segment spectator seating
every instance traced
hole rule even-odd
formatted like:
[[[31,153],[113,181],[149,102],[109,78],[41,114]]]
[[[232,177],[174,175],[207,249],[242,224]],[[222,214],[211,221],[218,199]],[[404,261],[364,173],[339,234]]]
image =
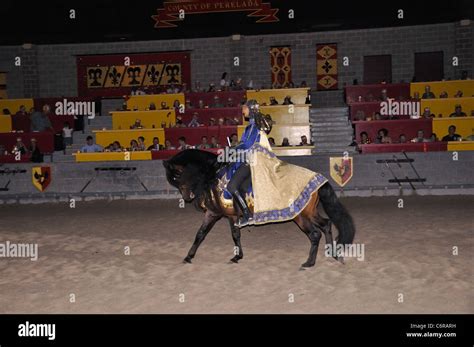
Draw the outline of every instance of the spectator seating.
[[[27,163],[31,161],[31,158],[29,154],[25,154],[20,156],[19,160],[17,160],[17,156],[13,154],[8,154],[6,155],[2,153],[0,153],[0,163]]]
[[[153,151],[151,152],[151,156],[153,160],[165,160],[170,158],[180,152],[179,150],[161,150],[159,151]],[[218,148],[214,148],[210,149],[204,149],[207,151],[217,154],[222,150],[221,148],[217,149]]]
[[[380,153],[407,152],[422,152],[443,151],[447,151],[448,142],[428,142],[426,143],[407,143],[399,144],[401,143],[387,144],[375,144],[359,145],[360,150],[361,148],[361,153],[365,154],[368,153]]]
[[[54,97],[52,98],[36,98],[33,100],[35,109],[38,111],[41,111],[44,105],[49,105],[53,114],[58,115],[64,115],[64,113],[57,113],[56,103],[59,102],[63,103],[65,99],[68,102],[94,102],[97,100],[92,97]],[[95,104],[95,112],[101,112],[99,105]],[[29,111],[28,107],[26,111]],[[85,116],[89,115],[81,114]],[[80,114],[75,114],[78,115]]]
[[[381,101],[375,101],[371,102],[357,102],[350,105],[350,117],[351,121],[358,121],[364,119],[358,119],[358,113],[362,113],[366,117],[372,117],[376,112],[380,112],[381,108]],[[411,117],[407,115],[400,115],[396,117],[399,119],[408,119]],[[421,113],[424,111],[421,109]]]
[[[474,109],[474,97],[464,97],[460,98],[425,99],[421,100],[421,113],[427,107],[429,107],[431,111],[437,118],[441,113],[442,117],[447,117],[455,111],[455,105],[462,105],[462,110],[467,116],[471,116],[471,113]]]
[[[310,141],[311,137],[310,129],[309,125],[274,125],[271,132],[268,136],[274,138],[276,145],[281,145],[284,137],[288,138],[291,146],[295,146],[299,144],[303,135],[307,136],[308,141]],[[245,129],[245,126],[238,126],[238,135],[240,139]]]
[[[10,132],[12,129],[12,120],[10,115],[0,115],[0,133]]]
[[[173,145],[177,147],[179,137],[184,136],[188,145],[196,145],[200,143],[202,136],[207,136],[210,143],[210,137],[215,136],[218,140],[219,144],[224,147],[228,145],[227,137],[234,133],[237,133],[237,126],[211,126],[207,127],[187,128],[168,128],[164,129],[165,135],[166,140],[170,140]]]
[[[474,117],[452,117],[450,118],[436,118],[432,119],[433,123],[432,128],[434,133],[436,133],[440,141],[444,136],[448,134],[448,129],[450,125],[456,125],[456,133],[460,135],[465,139],[469,136],[474,135]]]
[[[224,108],[186,108],[185,113],[181,115],[183,121],[186,126],[190,122],[192,118],[194,113],[198,113],[198,119],[201,124],[208,125],[211,118],[214,118],[217,123],[219,118],[230,119],[234,119],[236,116],[238,120],[239,118],[239,123],[242,124],[242,112],[240,107],[228,107]]]
[[[354,121],[356,140],[360,144],[360,133],[365,131],[373,143],[377,135],[378,130],[384,128],[388,130],[388,136],[390,136],[393,142],[397,142],[399,138],[400,134],[405,134],[408,141],[417,136],[417,130],[423,130],[426,138],[429,138],[433,132],[432,119],[410,119],[406,120],[391,120],[369,121]]]
[[[45,154],[49,154],[54,152],[54,134],[51,132],[36,132],[20,133],[10,132],[8,133],[0,133],[0,144],[4,145],[7,150],[11,151],[16,142],[17,137],[21,137],[23,142],[27,146],[29,146],[31,138],[36,138],[38,146],[41,152]]]
[[[122,147],[130,147],[130,141],[133,139],[137,140],[139,136],[143,136],[145,139],[145,144],[147,147],[151,145],[154,137],[158,137],[160,144],[164,145],[165,139],[165,132],[162,128],[150,129],[116,130],[108,130],[94,131],[96,138],[96,143],[104,147],[107,146],[115,141],[119,141]]]
[[[294,147],[296,146],[293,146],[289,147],[273,147],[272,149],[274,153],[278,156],[296,156],[311,155],[314,148],[314,146],[302,146]],[[280,144],[282,143],[276,143],[278,144],[276,145]]]
[[[124,130],[129,129],[134,124],[137,119],[140,119],[143,128],[148,129],[157,128],[161,128],[162,122],[165,122],[167,127],[174,126],[176,122],[176,117],[174,108],[169,110],[163,110],[141,111],[113,111],[109,113],[113,116],[112,117],[113,130]]]
[[[425,86],[429,85],[431,90],[435,95],[437,99],[443,91],[448,93],[448,97],[453,97],[460,89],[463,93],[463,97],[470,97],[474,96],[474,80],[455,80],[451,81],[441,81],[419,82],[410,84],[410,95],[413,96],[417,91],[421,97],[425,91]]]
[[[135,152],[111,152],[89,153],[72,153],[75,157],[76,162],[93,162],[116,161],[141,160],[150,160],[152,159],[150,151],[139,151]]]
[[[452,142],[447,142],[447,150],[450,151],[470,151],[474,150],[474,141],[461,141],[463,142],[457,141],[450,141]]]
[[[309,125],[309,105],[277,105],[273,106],[263,106],[259,108],[263,114],[269,114],[272,118],[276,125],[294,125],[298,124],[299,125],[304,124]]]
[[[164,94],[142,95],[134,95],[130,96],[126,102],[128,110],[137,110],[144,111],[149,109],[150,103],[154,103],[157,110],[161,109],[161,103],[165,102],[167,106],[171,109],[175,100],[178,100],[180,104],[184,105],[185,99],[184,94],[181,93],[177,94]]]
[[[270,97],[274,97],[278,103],[278,104],[282,104],[286,96],[291,96],[292,102],[296,105],[304,105],[309,92],[311,88],[294,88],[290,89],[272,89],[250,90],[247,91],[247,100],[254,99],[262,106],[270,105]]]
[[[62,132],[63,127],[65,122],[69,122],[70,126],[74,128],[74,116],[70,115],[50,115],[49,117],[51,124],[53,128],[56,133]],[[12,115],[12,129],[18,131],[29,132],[31,128],[30,125],[31,125],[30,116],[28,115],[22,116],[24,115]]]
[[[383,84],[361,85],[347,86],[345,87],[346,101],[348,105],[359,102],[370,102],[374,101],[381,100],[382,90],[386,89],[388,98],[393,98],[397,100],[406,100],[410,98],[410,84],[406,83],[397,83],[393,84]]]
[[[219,101],[223,106],[227,106],[229,98],[232,99],[233,106],[237,106],[241,104],[244,99],[245,101],[246,90],[240,91],[228,91],[206,92],[199,92],[185,93],[185,100],[189,100],[193,108],[197,108],[199,104],[199,100],[203,101],[204,105],[212,108],[215,102],[214,100],[215,96],[219,96]]]
[[[30,98],[25,98],[23,99],[0,99],[0,111],[1,113],[4,109],[8,109],[12,115],[16,114],[19,110],[21,105],[25,106],[27,111],[29,112],[30,110],[34,105],[34,100]]]

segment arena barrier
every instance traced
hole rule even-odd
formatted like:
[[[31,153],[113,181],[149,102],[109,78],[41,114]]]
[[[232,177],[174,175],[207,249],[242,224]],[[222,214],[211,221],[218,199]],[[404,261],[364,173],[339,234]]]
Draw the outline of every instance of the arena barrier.
[[[129,129],[135,122],[138,118],[141,122],[141,126],[145,129],[162,128],[162,124],[166,124],[166,127],[174,126],[176,123],[176,116],[174,108],[169,110],[163,110],[141,111],[114,111],[110,112],[112,118],[113,130],[124,130]]]
[[[272,89],[250,90],[247,91],[247,100],[254,99],[262,106],[270,105],[270,97],[274,97],[280,106],[282,104],[286,96],[290,96],[292,101],[296,105],[304,105],[309,92],[311,88],[292,88],[290,89]]]
[[[173,105],[176,100],[183,106],[185,101],[184,94],[181,93],[177,94],[164,94],[142,95],[135,95],[129,96],[126,102],[128,110],[136,110],[143,111],[148,110],[151,103],[155,103],[156,109],[161,109],[161,103],[165,102],[167,107],[172,110]]]
[[[471,116],[471,114],[474,109],[474,97],[465,97],[461,98],[454,98],[432,99],[421,99],[421,113],[427,106],[430,110],[430,112],[436,116],[442,115],[443,118],[448,117],[455,112],[455,108],[457,105],[461,105],[463,111],[467,116]]]
[[[456,126],[456,133],[462,136],[464,139],[474,134],[474,117],[452,117],[448,118],[433,118],[433,124],[432,128],[434,133],[436,133],[439,139],[448,134],[448,129],[450,125]]]
[[[115,141],[119,141],[123,147],[127,147],[130,145],[130,141],[133,139],[137,140],[139,136],[143,136],[145,139],[145,144],[147,147],[151,145],[153,141],[153,137],[158,137],[160,144],[164,145],[165,141],[165,131],[161,128],[156,129],[144,129],[122,130],[108,130],[94,131],[96,138],[96,143],[104,147],[107,146]]]
[[[391,120],[369,121],[356,121],[352,123],[355,125],[355,131],[356,141],[360,144],[360,133],[364,131],[367,133],[372,142],[374,142],[377,135],[377,131],[384,128],[388,130],[388,136],[390,136],[393,142],[397,142],[399,138],[400,134],[405,134],[408,141],[416,137],[418,130],[423,130],[426,138],[429,138],[433,132],[432,119],[409,119],[407,120]]]
[[[31,138],[36,138],[38,147],[42,153],[49,154],[54,152],[54,133],[50,132],[30,132],[24,133],[18,132],[11,132],[9,133],[0,133],[0,144],[4,145],[8,151],[11,151],[16,142],[17,137],[21,137],[23,142],[26,146],[30,145]]]
[[[259,108],[263,114],[269,114],[272,118],[276,125],[281,125],[285,124],[291,125],[304,124],[309,125],[309,105],[277,105],[273,106],[263,106]]]

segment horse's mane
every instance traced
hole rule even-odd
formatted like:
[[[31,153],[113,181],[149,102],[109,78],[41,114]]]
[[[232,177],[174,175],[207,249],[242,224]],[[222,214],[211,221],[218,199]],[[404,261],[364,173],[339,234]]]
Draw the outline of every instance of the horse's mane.
[[[212,211],[219,213],[221,213],[221,208],[217,201],[213,198],[218,196],[216,191],[217,179],[217,173],[224,164],[217,161],[217,155],[211,152],[193,149],[189,149],[180,152],[166,162],[170,165],[178,165],[183,167],[187,170],[192,170],[193,173],[192,178],[193,182],[186,182],[194,187],[193,193],[195,194],[194,205],[199,210],[203,210],[203,206]]]

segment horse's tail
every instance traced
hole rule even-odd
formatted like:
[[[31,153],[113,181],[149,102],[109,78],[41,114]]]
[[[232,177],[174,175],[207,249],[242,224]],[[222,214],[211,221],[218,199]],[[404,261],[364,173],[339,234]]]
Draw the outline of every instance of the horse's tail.
[[[355,234],[355,229],[353,221],[351,216],[346,209],[341,203],[335,193],[331,185],[327,182],[319,189],[318,194],[320,198],[324,208],[331,221],[335,224],[339,232],[338,241],[339,244],[352,244]]]

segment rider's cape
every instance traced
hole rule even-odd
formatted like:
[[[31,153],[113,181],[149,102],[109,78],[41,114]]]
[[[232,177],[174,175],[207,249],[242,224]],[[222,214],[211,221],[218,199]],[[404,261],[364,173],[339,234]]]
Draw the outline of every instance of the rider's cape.
[[[246,195],[247,203],[253,206],[255,224],[263,224],[290,220],[297,216],[308,204],[312,193],[318,190],[327,180],[323,175],[299,166],[293,165],[279,160],[272,150],[265,132],[258,129],[252,120],[245,130],[241,143],[235,148],[248,151],[248,160],[250,164],[252,180],[252,187]],[[226,185],[239,165],[231,165],[220,179],[222,189]],[[223,199],[231,202],[231,194],[225,190]]]
[[[293,165],[279,160],[273,152],[266,135],[264,131],[260,131],[260,136],[259,141],[254,143],[250,149],[250,163],[252,179],[254,210],[254,219],[256,224],[263,224],[271,222],[277,222],[290,220],[297,216],[309,203],[312,193],[318,190],[327,180],[324,176],[320,174],[299,166]]]

